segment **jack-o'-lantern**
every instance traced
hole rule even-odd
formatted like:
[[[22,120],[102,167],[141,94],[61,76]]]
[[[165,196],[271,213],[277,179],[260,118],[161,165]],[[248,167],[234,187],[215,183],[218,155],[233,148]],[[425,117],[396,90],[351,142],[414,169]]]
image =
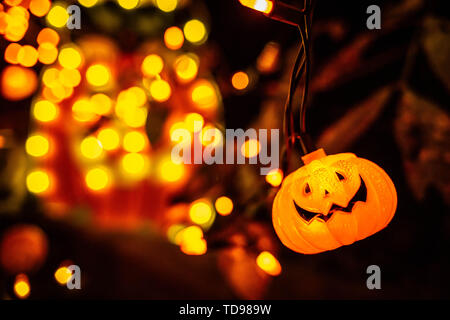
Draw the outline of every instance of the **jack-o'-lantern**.
[[[327,156],[322,148],[303,157],[304,166],[287,176],[276,196],[273,206],[273,222],[276,232],[283,243],[292,250],[306,254],[313,254],[335,249],[344,245],[348,245],[372,235],[385,227],[391,220],[396,210],[397,198],[395,187],[388,175],[377,165],[367,160],[350,153],[345,153]]]

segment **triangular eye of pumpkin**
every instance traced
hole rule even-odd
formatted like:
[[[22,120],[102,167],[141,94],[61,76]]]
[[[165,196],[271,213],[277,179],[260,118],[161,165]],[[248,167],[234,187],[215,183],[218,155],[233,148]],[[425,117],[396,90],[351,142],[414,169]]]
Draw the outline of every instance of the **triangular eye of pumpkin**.
[[[305,186],[304,191],[305,194],[307,195],[311,193],[311,190],[309,185],[308,182]]]
[[[345,178],[341,173],[337,172],[336,173],[336,174],[338,178],[340,181],[345,180]]]

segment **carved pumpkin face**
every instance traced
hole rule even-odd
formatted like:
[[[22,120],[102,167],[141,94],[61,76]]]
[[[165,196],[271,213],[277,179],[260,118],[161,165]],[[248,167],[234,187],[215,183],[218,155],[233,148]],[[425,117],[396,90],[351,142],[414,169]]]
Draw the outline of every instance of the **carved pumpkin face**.
[[[282,242],[291,249],[301,253],[312,254],[334,249],[365,238],[384,228],[391,221],[396,209],[397,197],[394,185],[388,175],[379,167],[366,159],[358,158],[354,154],[348,153],[326,156],[324,150],[320,149],[303,157],[304,166],[287,176],[276,196],[273,206],[273,223],[276,231]]]

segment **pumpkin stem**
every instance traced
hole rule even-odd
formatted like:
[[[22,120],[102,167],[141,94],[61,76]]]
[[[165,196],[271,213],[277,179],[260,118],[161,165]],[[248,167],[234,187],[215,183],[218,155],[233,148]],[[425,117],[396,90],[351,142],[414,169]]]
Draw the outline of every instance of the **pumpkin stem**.
[[[315,160],[317,160],[326,157],[326,154],[322,147],[320,148],[301,157],[301,158],[305,165],[306,165]]]

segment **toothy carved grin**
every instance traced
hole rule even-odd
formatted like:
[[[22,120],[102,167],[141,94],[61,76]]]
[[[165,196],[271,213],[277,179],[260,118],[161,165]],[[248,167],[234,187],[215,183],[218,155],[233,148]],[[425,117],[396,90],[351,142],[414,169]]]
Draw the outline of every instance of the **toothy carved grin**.
[[[327,215],[320,213],[315,212],[311,212],[302,208],[296,204],[295,200],[293,200],[294,205],[298,213],[308,225],[314,218],[320,219],[326,222],[331,218],[335,211],[340,211],[350,213],[352,212],[355,203],[359,201],[363,202],[367,202],[367,189],[364,181],[360,176],[361,182],[360,187],[346,207],[343,207],[336,204],[333,204],[329,211]]]

